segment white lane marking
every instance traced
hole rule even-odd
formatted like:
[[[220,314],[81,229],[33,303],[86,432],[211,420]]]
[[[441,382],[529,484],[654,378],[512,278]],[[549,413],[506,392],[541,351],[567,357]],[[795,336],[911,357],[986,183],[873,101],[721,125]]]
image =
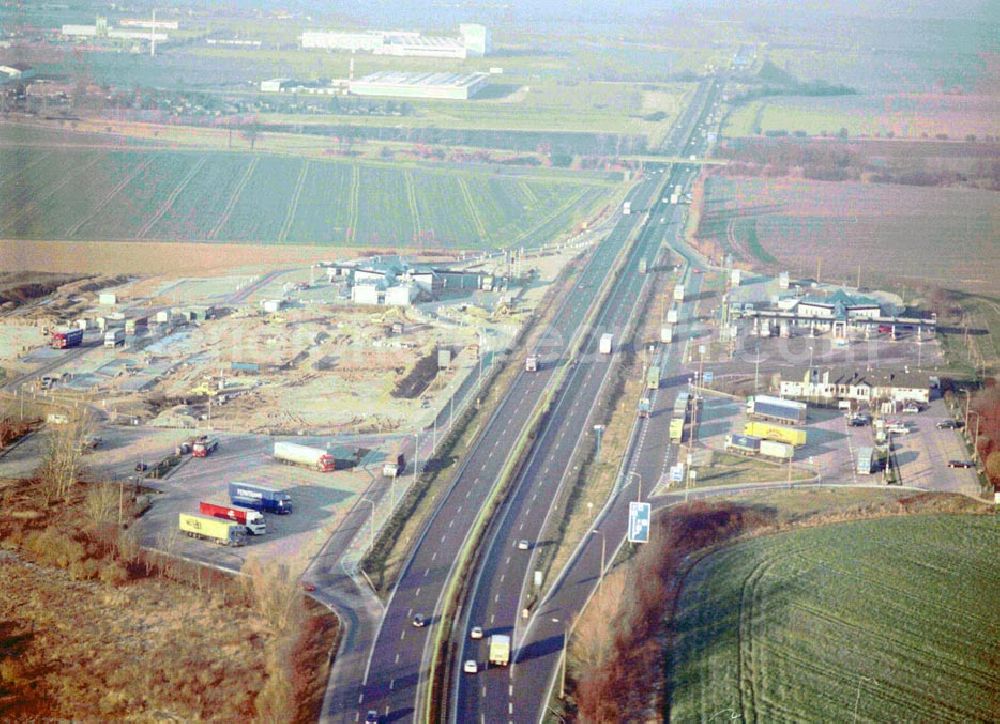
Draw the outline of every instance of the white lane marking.
[[[450,529],[453,525],[455,521],[453,517],[449,522],[448,528],[449,527]]]
[[[459,505],[456,511],[456,514],[460,514],[462,510],[463,506],[461,505]]]
[[[405,617],[409,619],[412,616],[413,610],[412,608],[409,608]]]
[[[483,685],[481,691],[481,697],[484,698],[486,697],[486,687],[487,686]]]
[[[509,696],[512,697],[513,697],[513,686],[511,683],[509,686]]]
[[[447,534],[442,534],[441,539],[441,543],[444,543]]]
[[[428,567],[425,571],[425,577],[427,577],[428,576],[431,569]]]
[[[505,574],[502,574],[500,578],[500,583],[504,583],[503,582],[505,578]]]
[[[495,604],[498,600],[499,593],[496,593],[494,599]]]
[[[466,498],[467,500],[470,496],[472,491],[470,489],[468,492],[467,490]]]
[[[418,587],[415,592],[415,597],[419,598],[421,589],[422,588]]]
[[[509,715],[512,715],[513,711],[513,704],[514,703],[510,702],[508,704],[508,711]]]
[[[436,560],[437,552],[438,551],[435,551],[432,556],[431,561],[433,562]]]
[[[495,614],[491,614],[490,617],[490,624],[493,625],[494,623],[495,618]]]
[[[395,679],[391,679],[390,681],[389,688],[391,690],[395,689],[394,688]]]
[[[406,629],[405,628],[401,631],[401,635],[400,640],[406,639],[405,638]]]
[[[395,663],[398,664],[400,659],[400,653],[397,653],[395,659]]]
[[[364,695],[363,691],[359,696],[358,702],[360,705],[363,701]]]

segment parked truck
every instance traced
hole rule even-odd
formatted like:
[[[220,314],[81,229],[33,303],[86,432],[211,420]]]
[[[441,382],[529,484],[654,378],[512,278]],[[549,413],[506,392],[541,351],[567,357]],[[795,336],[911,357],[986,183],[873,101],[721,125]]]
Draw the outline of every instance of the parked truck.
[[[672,307],[667,313],[667,320],[668,324],[674,324],[678,323],[679,319],[678,311],[676,307]]]
[[[761,441],[760,450],[760,455],[783,461],[791,460],[794,455],[794,446],[785,442],[765,439]]]
[[[506,635],[494,635],[490,637],[489,648],[489,656],[488,661],[491,666],[508,666],[510,657],[510,637]]]
[[[623,205],[623,215],[630,215],[631,213],[631,202],[626,201]]]
[[[395,478],[402,474],[405,469],[405,456],[401,453],[396,455],[395,459],[387,461],[383,464],[382,473],[384,477]]]
[[[611,333],[605,333],[601,335],[599,343],[599,351],[603,354],[612,354],[613,336]]]
[[[52,348],[60,349],[80,346],[83,340],[84,330],[79,329],[62,329],[52,331],[51,344]]]
[[[679,284],[674,287],[673,296],[674,301],[683,302],[685,298],[685,288],[683,284]]]
[[[206,457],[218,449],[219,442],[218,438],[210,437],[194,441],[191,447],[191,453],[193,457]]]
[[[125,330],[122,328],[115,329],[106,331],[104,335],[104,346],[110,348],[121,346],[123,346],[125,342]]]
[[[279,441],[274,444],[274,458],[286,464],[294,464],[312,468],[322,472],[334,471],[337,467],[336,458],[324,450],[290,442]]]
[[[805,430],[784,427],[765,422],[752,421],[745,423],[744,434],[753,436],[787,443],[794,446],[800,446],[805,444],[807,439],[807,434]]]
[[[682,417],[673,417],[670,422],[669,433],[669,437],[671,442],[679,443],[683,441],[684,433],[685,419]]]
[[[766,420],[796,425],[805,423],[807,414],[807,404],[768,395],[757,395],[747,398],[747,414],[751,419]]]
[[[539,358],[537,354],[531,354],[526,357],[525,364],[525,372],[537,372],[539,368]]]
[[[229,482],[229,498],[233,505],[244,507],[263,512],[281,514],[289,514],[293,512],[292,498],[283,490],[262,485],[238,482]]]
[[[225,520],[208,515],[188,513],[179,513],[179,527],[180,531],[190,536],[228,546],[240,546],[245,544],[246,529],[244,525],[230,520]]]
[[[724,441],[724,448],[726,451],[744,455],[755,455],[760,453],[762,440],[758,437],[742,434],[734,434],[732,435],[726,435]]]
[[[661,328],[660,333],[660,339],[661,343],[666,344],[672,343],[673,339],[673,329],[674,329],[672,325],[668,325]]]
[[[655,390],[659,389],[660,383],[661,368],[657,365],[651,365],[647,371],[646,386],[647,390]]]
[[[200,501],[199,510],[201,514],[217,518],[230,520],[244,526],[251,535],[262,535],[266,533],[266,525],[264,517],[259,511],[244,507],[206,501]]]
[[[690,404],[690,393],[686,392],[680,392],[675,399],[673,407],[673,416],[677,417],[686,418],[688,409]]]

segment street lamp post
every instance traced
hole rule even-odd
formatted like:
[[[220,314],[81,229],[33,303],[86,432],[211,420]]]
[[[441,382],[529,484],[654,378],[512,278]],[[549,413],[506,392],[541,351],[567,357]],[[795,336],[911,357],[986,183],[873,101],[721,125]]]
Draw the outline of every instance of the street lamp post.
[[[969,415],[975,415],[976,421],[975,432],[971,439],[973,446],[973,458],[978,460],[978,440],[980,428],[980,415],[978,411],[974,410],[969,410],[967,413],[967,420]],[[966,436],[970,435],[966,426]]]
[[[604,429],[604,425],[598,424],[593,427],[597,437],[597,441],[596,454],[598,465],[601,460],[601,446],[602,436]]]
[[[606,536],[598,529],[591,530],[591,534],[596,535],[600,535],[601,539],[601,558],[599,580],[598,589],[601,590],[603,581],[605,566]]]
[[[374,546],[375,513],[376,507],[375,502],[367,498],[362,498],[359,500],[370,504],[372,508],[370,532],[370,543],[369,550],[373,550]]]
[[[568,644],[579,617],[571,621],[554,618],[550,619],[554,623],[563,623],[564,633],[564,640],[563,645],[561,674],[559,699],[565,699],[565,691],[566,671],[568,663]]]
[[[633,471],[628,473],[628,478],[635,476],[638,480],[638,492],[637,501],[642,503],[642,482],[641,475],[637,472]]]

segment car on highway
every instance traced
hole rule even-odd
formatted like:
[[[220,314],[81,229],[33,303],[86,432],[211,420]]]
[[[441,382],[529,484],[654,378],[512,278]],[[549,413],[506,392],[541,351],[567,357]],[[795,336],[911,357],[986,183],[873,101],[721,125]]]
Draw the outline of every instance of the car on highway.
[[[958,429],[962,427],[962,422],[956,420],[950,419],[946,419],[940,421],[935,424],[938,429]]]
[[[306,592],[316,592],[316,586],[314,582],[308,581],[301,581],[301,588]]]
[[[529,550],[530,545],[528,540],[523,539],[518,542],[517,547],[520,550]]]
[[[136,464],[134,470],[138,472],[144,472],[148,469],[148,465],[142,462]]]
[[[478,673],[478,666],[477,661],[473,659],[465,660],[463,667],[463,671],[468,674],[474,674]]]
[[[378,715],[377,711],[373,710],[368,710],[365,720],[366,724],[377,724],[378,720]]]
[[[414,615],[412,621],[412,625],[417,628],[421,628],[427,626],[427,619],[423,615],[418,613]]]
[[[479,640],[483,638],[483,629],[479,626],[472,626],[470,633],[470,638],[474,640]]]
[[[948,461],[948,468],[975,468],[975,463],[971,460],[963,460],[953,459]]]

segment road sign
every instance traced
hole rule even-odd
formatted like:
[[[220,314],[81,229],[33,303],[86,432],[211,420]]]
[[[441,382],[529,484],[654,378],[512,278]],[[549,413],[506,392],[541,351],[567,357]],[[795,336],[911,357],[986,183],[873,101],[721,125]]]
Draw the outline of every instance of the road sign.
[[[714,378],[714,373],[711,371],[705,371],[703,375],[703,381],[706,383],[711,383]]]
[[[683,482],[684,478],[684,473],[685,467],[683,463],[674,464],[670,469],[670,482]]]
[[[629,518],[628,539],[630,543],[644,543],[649,541],[650,523],[651,507],[650,503],[640,502],[629,502]]]

